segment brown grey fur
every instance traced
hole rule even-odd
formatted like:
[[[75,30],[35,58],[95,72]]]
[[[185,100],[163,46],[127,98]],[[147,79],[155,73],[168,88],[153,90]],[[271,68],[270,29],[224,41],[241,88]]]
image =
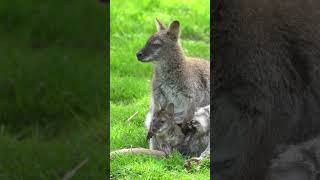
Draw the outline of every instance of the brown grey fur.
[[[210,156],[210,105],[207,106],[203,107],[202,107],[197,110],[194,114],[192,118],[192,119],[185,123],[187,127],[183,127],[183,129],[187,129],[186,137],[185,138],[183,148],[181,148],[182,153],[189,156],[196,156],[202,158]]]
[[[170,154],[174,149],[178,150],[183,143],[185,135],[183,133],[180,127],[175,123],[174,118],[174,106],[171,102],[166,108],[160,107],[156,103],[155,109],[156,109],[153,115],[153,118],[150,127],[150,131],[151,131],[153,135],[152,139],[155,141],[153,149],[158,150],[164,151],[166,154]]]
[[[320,178],[320,136],[317,137],[300,144],[294,145],[287,145],[283,144],[277,146],[275,154],[277,154],[275,158],[271,160],[271,165],[267,171],[267,175],[265,180],[319,180]]]
[[[152,81],[152,92],[149,112],[147,115],[145,123],[147,129],[149,129],[152,118],[155,103],[160,103],[162,106],[168,102],[172,102],[175,107],[175,122],[182,124],[189,111],[193,111],[191,105],[195,107],[202,107],[210,104],[210,64],[208,61],[198,58],[193,58],[185,56],[179,40],[180,32],[180,25],[178,21],[173,21],[167,29],[158,19],[156,23],[159,30],[149,38],[146,44],[137,54],[137,58],[142,62],[153,62],[154,70]],[[153,140],[151,138],[150,148],[153,149],[152,144]]]
[[[153,149],[165,151],[168,155],[175,149],[187,156],[195,156],[201,159],[210,156],[210,105],[200,108],[194,113],[188,113],[188,119],[181,127],[175,123],[174,118],[174,106],[171,102],[166,109],[160,107],[156,103],[155,109],[156,109],[150,126],[150,130],[153,135],[154,145]]]

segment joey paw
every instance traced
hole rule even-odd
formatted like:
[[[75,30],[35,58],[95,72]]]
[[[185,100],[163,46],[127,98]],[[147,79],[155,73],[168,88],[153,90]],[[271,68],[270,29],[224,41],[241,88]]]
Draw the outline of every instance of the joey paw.
[[[154,133],[153,133],[150,131],[149,131],[146,137],[147,140],[149,140],[153,137]]]

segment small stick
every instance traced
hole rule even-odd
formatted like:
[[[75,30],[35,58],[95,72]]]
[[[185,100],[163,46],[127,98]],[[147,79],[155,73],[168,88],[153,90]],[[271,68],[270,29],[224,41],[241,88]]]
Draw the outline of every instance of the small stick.
[[[62,179],[63,180],[67,180],[74,176],[77,171],[88,162],[89,159],[87,158],[85,159],[78,164],[75,168],[70,171],[66,173]]]
[[[144,148],[126,148],[124,149],[116,150],[110,153],[111,159],[112,157],[113,156],[117,154],[141,154],[154,156],[159,157],[166,156],[165,152],[157,150],[153,150]]]
[[[138,112],[139,111],[135,112],[132,116],[128,118],[127,122],[130,122],[133,117],[138,113]]]

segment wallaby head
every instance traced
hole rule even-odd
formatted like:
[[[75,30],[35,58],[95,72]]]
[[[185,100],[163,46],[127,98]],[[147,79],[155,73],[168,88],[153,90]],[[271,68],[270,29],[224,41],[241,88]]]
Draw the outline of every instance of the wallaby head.
[[[161,135],[165,134],[168,130],[175,126],[174,115],[174,107],[173,103],[169,103],[165,108],[160,107],[160,105],[154,105],[156,106],[155,109],[157,109],[154,114],[153,117],[150,128],[153,133],[157,135]],[[161,110],[158,110],[159,109]]]
[[[180,26],[180,25],[179,21],[174,21],[170,24],[169,28],[166,28],[157,18],[156,20],[157,32],[152,35],[151,35],[142,49],[138,51],[136,55],[138,60],[142,62],[160,61],[163,59],[165,59],[167,54],[170,54],[170,51],[176,51],[179,46]]]

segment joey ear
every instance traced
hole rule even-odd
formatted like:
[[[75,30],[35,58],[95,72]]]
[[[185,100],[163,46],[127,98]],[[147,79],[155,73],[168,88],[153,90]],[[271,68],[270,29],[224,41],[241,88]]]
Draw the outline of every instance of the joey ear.
[[[169,27],[167,35],[168,34],[173,40],[177,40],[179,38],[180,32],[180,25],[179,21],[176,20],[172,22]]]
[[[166,108],[166,111],[171,114],[174,114],[174,104],[173,103],[169,103]]]
[[[156,25],[158,31],[165,30],[166,28],[158,18],[157,17],[155,21]]]

